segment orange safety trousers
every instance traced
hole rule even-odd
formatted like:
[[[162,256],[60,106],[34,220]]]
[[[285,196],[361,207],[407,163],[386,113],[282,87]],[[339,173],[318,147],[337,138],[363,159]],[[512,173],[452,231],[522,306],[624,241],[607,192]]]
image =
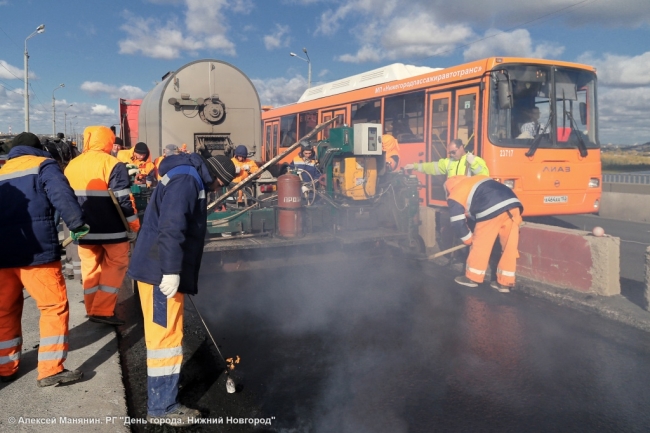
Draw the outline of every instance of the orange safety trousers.
[[[514,286],[515,282],[516,261],[519,256],[518,250],[519,230],[522,220],[519,208],[512,208],[509,212],[504,212],[489,220],[477,222],[472,239],[472,243],[466,265],[466,277],[474,282],[482,283],[484,279],[492,249],[497,236],[501,244],[502,254],[497,267],[497,281],[501,284],[507,286]]]
[[[126,274],[129,261],[129,242],[124,242],[112,244],[88,245],[79,245],[78,251],[81,262],[81,269],[86,311],[89,316],[113,316],[119,290]]]
[[[68,347],[68,332],[69,310],[66,288],[60,261],[40,265],[0,269],[0,293],[2,297],[0,304],[0,376],[10,376],[18,370],[22,346],[22,334],[21,321],[24,299],[23,286],[35,301],[40,313],[40,342],[38,350],[38,380],[54,375],[64,370],[63,363],[67,357]]]
[[[183,360],[182,342],[183,334],[184,294],[177,292],[170,300],[160,291],[159,287],[137,281],[144,321],[145,340],[147,351],[148,401],[148,415],[155,416],[162,416],[174,409],[178,403],[177,398],[181,365]]]

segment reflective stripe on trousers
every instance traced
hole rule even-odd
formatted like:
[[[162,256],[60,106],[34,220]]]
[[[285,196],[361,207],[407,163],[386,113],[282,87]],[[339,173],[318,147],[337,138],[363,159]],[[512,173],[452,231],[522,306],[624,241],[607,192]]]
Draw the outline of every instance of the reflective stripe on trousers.
[[[519,230],[521,219],[519,208],[515,208],[500,214],[490,220],[478,222],[475,228],[471,247],[466,266],[466,277],[478,283],[483,282],[493,245],[498,236],[502,252],[497,268],[497,280],[501,285],[513,286],[515,282],[516,261],[519,256],[518,250]]]
[[[180,370],[183,358],[182,348],[183,328],[183,316],[184,294],[178,293],[170,299],[165,298],[159,287],[137,281],[144,321],[145,339],[147,351],[148,399],[148,415],[155,416],[162,416],[177,407],[178,386]]]
[[[38,380],[58,373],[63,370],[63,363],[68,353],[68,326],[69,314],[66,288],[61,268],[61,262],[50,263],[34,266],[0,269],[0,292],[2,296],[0,307],[0,376],[9,376],[18,370],[22,346],[21,329],[21,320],[24,298],[22,287],[31,295],[40,311],[40,343],[38,351]]]
[[[129,259],[129,242],[123,242],[115,244],[89,245],[79,245],[78,251],[81,262],[82,279],[84,290],[84,301],[87,314],[99,316],[112,316],[117,302],[117,296],[127,270]]]

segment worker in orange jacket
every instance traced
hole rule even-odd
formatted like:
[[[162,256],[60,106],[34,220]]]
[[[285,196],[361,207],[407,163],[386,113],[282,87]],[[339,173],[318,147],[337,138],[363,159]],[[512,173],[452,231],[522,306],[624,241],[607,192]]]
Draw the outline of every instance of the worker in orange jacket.
[[[156,178],[159,182],[162,177],[160,174],[160,165],[165,157],[172,155],[179,154],[181,151],[176,144],[168,144],[163,151],[163,154],[155,159],[154,162]]]
[[[244,180],[251,174],[256,172],[260,169],[253,160],[248,158],[248,151],[246,145],[238,145],[235,149],[232,161],[235,165],[236,175],[232,182],[236,184]],[[239,204],[243,203],[243,192],[241,189],[238,193],[237,203]]]
[[[155,166],[151,159],[150,151],[145,142],[138,142],[133,148],[119,151],[117,154],[117,159],[121,162],[128,164],[137,166],[138,172],[135,177],[135,183],[140,184],[144,184],[148,176],[152,181],[155,174]]]
[[[383,134],[382,137],[382,150],[385,154],[385,158],[386,166],[389,171],[395,171],[399,164],[399,155],[400,149],[399,144],[397,139],[390,134]]]
[[[69,181],[82,208],[85,219],[91,227],[89,234],[79,241],[79,251],[86,309],[90,321],[118,326],[125,323],[114,315],[118,292],[122,284],[129,261],[129,240],[134,241],[140,224],[131,202],[130,182],[126,166],[110,154],[115,136],[109,128],[102,126],[90,126],[84,130],[84,149],[82,154],[70,162],[64,173]],[[110,187],[128,224],[127,230],[109,192]]]
[[[523,206],[512,189],[486,176],[454,176],[449,178],[445,184],[448,194],[447,200],[449,208],[451,225],[465,245],[471,245],[466,265],[465,275],[456,277],[455,282],[472,288],[483,282],[494,243],[498,235],[502,250],[502,255],[497,266],[497,279],[489,285],[499,292],[507,293],[515,283],[516,260],[519,256],[518,249],[519,227],[522,223]],[[473,234],[467,224],[467,215],[477,222]]]
[[[72,239],[79,239],[90,231],[74,194],[56,161],[43,149],[37,136],[27,131],[15,136],[6,164],[0,170],[0,195],[2,202],[0,209],[0,237],[5,245],[0,250],[0,347],[0,381],[9,382],[17,378],[22,346],[21,319],[24,299],[23,288],[31,295],[40,311],[40,343],[38,347],[38,371],[37,384],[41,387],[76,381],[83,376],[82,372],[65,370],[63,364],[68,354],[68,334],[69,308],[66,288],[61,268],[61,256],[54,216],[55,209],[59,211],[64,221],[71,230]]]

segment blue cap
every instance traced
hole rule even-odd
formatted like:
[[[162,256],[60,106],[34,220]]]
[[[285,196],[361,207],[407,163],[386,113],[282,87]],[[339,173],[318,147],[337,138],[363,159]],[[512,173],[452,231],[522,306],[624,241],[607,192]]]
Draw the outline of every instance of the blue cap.
[[[248,157],[248,151],[245,145],[238,145],[235,149],[234,154],[236,156]]]

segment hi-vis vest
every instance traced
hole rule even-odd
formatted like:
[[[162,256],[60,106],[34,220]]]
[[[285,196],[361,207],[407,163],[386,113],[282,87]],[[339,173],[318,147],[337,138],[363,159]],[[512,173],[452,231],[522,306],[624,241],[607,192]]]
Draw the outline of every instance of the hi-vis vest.
[[[83,211],[85,221],[90,227],[90,231],[86,236],[79,240],[79,244],[107,244],[123,242],[127,241],[126,229],[108,191],[110,186],[117,200],[128,223],[138,220],[129,198],[131,194],[127,169],[115,158],[104,152],[90,149],[71,161],[65,171],[66,176],[77,197]],[[117,167],[119,163],[122,167]]]
[[[429,174],[436,175],[445,174],[449,177],[461,175],[467,176],[484,175],[489,176],[489,171],[485,162],[482,158],[475,156],[475,166],[473,169],[467,162],[467,154],[465,154],[457,161],[450,158],[443,158],[436,162],[428,163],[423,163],[424,172]],[[426,165],[433,164],[433,170]]]

